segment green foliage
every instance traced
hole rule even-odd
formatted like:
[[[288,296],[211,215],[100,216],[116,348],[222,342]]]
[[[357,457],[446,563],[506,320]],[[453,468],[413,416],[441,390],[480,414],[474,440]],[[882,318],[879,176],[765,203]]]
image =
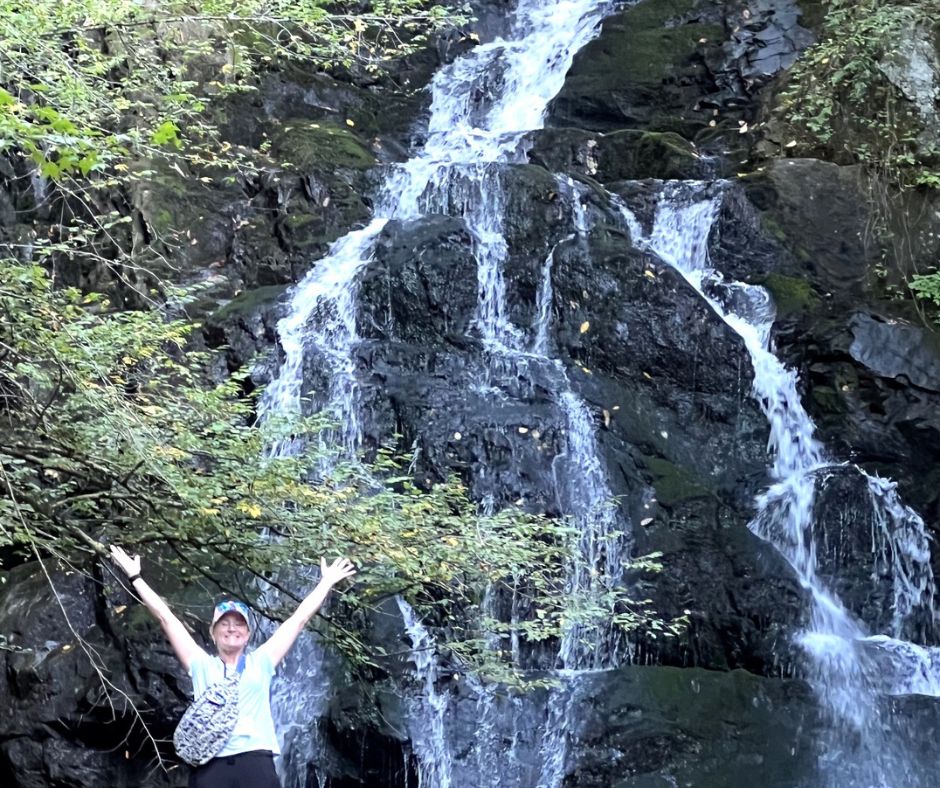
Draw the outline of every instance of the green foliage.
[[[903,216],[904,192],[911,190],[940,190],[940,151],[936,144],[935,116],[926,115],[888,75],[910,67],[904,62],[916,46],[936,47],[940,0],[826,0],[819,42],[804,53],[791,70],[774,111],[778,121],[783,122],[787,155],[824,157],[841,164],[864,164],[870,175],[873,216],[872,239],[882,245],[887,265],[875,272],[887,283],[889,270],[897,275],[892,278],[904,282],[915,299],[933,300],[933,275],[908,277],[917,266],[911,255],[907,216]]]
[[[885,66],[896,56],[902,41],[911,41],[917,29],[932,37],[933,25],[940,12],[940,0],[827,0],[819,42],[804,53],[791,70],[788,82],[778,97],[777,116],[789,124],[792,137],[786,145],[792,156],[823,153],[842,163],[861,162],[872,167],[900,186],[940,186],[940,151],[920,139],[925,124],[913,105],[885,75]]]
[[[914,275],[908,285],[910,289],[919,297],[930,302],[936,307],[940,307],[940,272],[934,272],[928,274]]]
[[[456,21],[455,15],[422,0],[328,3],[323,0],[277,0],[273,3],[214,0],[145,4],[111,0],[39,0],[29,4],[0,0],[0,151],[21,151],[52,179],[104,169],[131,154],[138,156],[166,146],[194,152],[211,148],[216,135],[204,112],[214,99],[232,92],[253,89],[255,74],[280,59],[324,66],[340,65],[377,71],[384,58],[401,55],[424,43],[427,30]]]

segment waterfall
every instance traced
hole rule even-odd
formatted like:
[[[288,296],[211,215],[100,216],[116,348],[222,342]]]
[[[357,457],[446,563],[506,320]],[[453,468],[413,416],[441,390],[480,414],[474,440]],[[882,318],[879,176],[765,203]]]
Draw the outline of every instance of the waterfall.
[[[597,34],[600,22],[613,6],[612,0],[519,0],[509,37],[479,45],[438,72],[432,80],[430,116],[424,141],[405,164],[388,166],[371,223],[337,241],[292,292],[288,313],[277,326],[284,357],[276,379],[269,385],[260,404],[262,414],[303,414],[303,397],[312,395],[337,426],[320,437],[353,459],[362,444],[355,369],[357,278],[372,257],[379,238],[390,220],[406,221],[437,213],[461,216],[472,237],[478,269],[478,301],[474,327],[493,359],[489,375],[498,375],[500,366],[531,363],[548,366],[557,385],[556,402],[565,417],[568,444],[554,465],[559,501],[584,530],[572,557],[567,589],[576,599],[610,587],[619,577],[627,543],[615,512],[607,504],[611,497],[586,406],[574,395],[561,362],[547,358],[551,299],[550,260],[543,284],[533,353],[526,352],[527,332],[508,320],[503,269],[508,251],[503,231],[504,200],[500,166],[525,161],[524,135],[542,126],[548,102],[559,92],[576,52]],[[401,610],[412,647],[422,695],[411,702],[411,711],[430,726],[413,740],[419,763],[419,785],[428,788],[450,785],[452,770],[443,719],[449,696],[437,690],[434,642],[406,605]],[[563,637],[558,661],[567,669],[605,665],[617,650],[606,627],[584,621],[573,623]],[[572,203],[576,236],[585,230],[584,214],[573,183],[561,184]],[[564,749],[565,725],[547,731],[543,748]],[[304,377],[311,358],[326,383],[313,393]],[[296,452],[300,437],[274,448],[278,452]],[[488,763],[487,746],[482,741],[477,748],[478,760]],[[587,494],[575,489],[575,477],[586,478]],[[549,784],[557,785],[563,775],[555,773]],[[591,625],[600,633],[588,636]]]
[[[797,376],[774,356],[769,337],[774,314],[770,296],[761,288],[728,281],[709,267],[707,243],[719,206],[720,194],[699,183],[684,183],[665,189],[649,236],[637,240],[679,271],[741,338],[753,362],[753,393],[770,424],[771,486],[756,501],[757,512],[749,527],[783,554],[810,595],[810,625],[796,638],[808,656],[809,677],[830,726],[827,740],[820,743],[819,769],[823,785],[841,788],[873,788],[877,786],[926,786],[936,781],[916,771],[902,735],[884,716],[885,699],[914,691],[939,697],[938,652],[900,639],[909,616],[918,611],[932,611],[934,583],[924,522],[899,500],[894,483],[854,470],[865,477],[872,512],[873,576],[890,573],[893,589],[891,632],[870,637],[863,622],[856,619],[820,577],[814,503],[818,483],[833,463],[814,436],[815,428],[799,399]],[[633,229],[639,224],[628,214]]]
[[[415,674],[422,687],[422,693],[409,696],[409,736],[418,760],[419,786],[438,788],[452,788],[452,758],[445,726],[449,702],[448,697],[437,690],[438,669],[434,639],[406,601],[398,597],[397,602],[402,615],[406,632],[412,644],[412,658],[415,664]]]
[[[351,351],[358,339],[356,328],[356,276],[369,261],[374,240],[388,220],[376,217],[366,228],[352,232],[332,245],[327,257],[302,280],[293,293],[289,312],[277,325],[279,339],[284,357],[277,376],[266,389],[260,404],[260,414],[300,415],[304,365],[308,352],[313,348],[321,355],[329,370],[329,391],[325,411],[338,425],[338,435],[331,430],[323,434],[324,441],[341,446],[353,457],[362,440],[358,422],[357,387]],[[297,437],[275,447],[277,453],[288,454],[298,449]]]

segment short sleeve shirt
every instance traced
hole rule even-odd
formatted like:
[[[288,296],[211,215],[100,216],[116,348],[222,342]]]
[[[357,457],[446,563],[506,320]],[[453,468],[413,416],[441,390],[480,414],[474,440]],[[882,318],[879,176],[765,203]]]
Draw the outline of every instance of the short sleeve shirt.
[[[239,683],[239,712],[237,722],[231,737],[215,757],[223,757],[256,750],[268,750],[279,755],[280,750],[271,711],[270,690],[275,668],[270,656],[263,649],[246,655],[245,668]],[[226,666],[219,657],[211,657],[201,649],[190,663],[190,673],[193,683],[195,698],[199,697],[209,687],[232,675],[235,668]]]

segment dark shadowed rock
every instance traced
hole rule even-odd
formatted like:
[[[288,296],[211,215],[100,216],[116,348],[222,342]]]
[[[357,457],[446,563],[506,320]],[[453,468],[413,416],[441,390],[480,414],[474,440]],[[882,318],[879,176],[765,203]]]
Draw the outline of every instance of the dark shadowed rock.
[[[741,125],[754,117],[753,104],[757,91],[794,62],[798,54],[812,42],[812,36],[800,24],[800,7],[791,0],[741,0],[731,3],[662,0],[658,2],[640,2],[605,21],[601,35],[578,54],[563,88],[551,107],[552,125],[573,126],[596,130],[631,128],[678,132],[690,140],[706,142],[717,140],[727,146],[742,147],[736,137]]]
[[[144,609],[134,605],[122,594],[106,603],[100,586],[94,579],[74,571],[62,571],[49,564],[49,580],[36,564],[23,564],[7,574],[0,602],[0,629],[7,639],[0,656],[0,776],[6,777],[5,784],[35,788],[100,788],[141,786],[162,788],[186,784],[179,767],[168,774],[159,767],[152,741],[146,736],[133,708],[138,710],[153,736],[164,741],[160,749],[168,767],[177,763],[165,745],[191,691],[173,654]],[[154,768],[146,770],[145,759]]]
[[[694,145],[675,133],[625,129],[604,134],[577,129],[549,127],[530,135],[529,159],[553,172],[567,172],[591,178],[604,183],[623,180],[660,179],[691,179],[700,178],[710,173],[714,166],[699,154]]]

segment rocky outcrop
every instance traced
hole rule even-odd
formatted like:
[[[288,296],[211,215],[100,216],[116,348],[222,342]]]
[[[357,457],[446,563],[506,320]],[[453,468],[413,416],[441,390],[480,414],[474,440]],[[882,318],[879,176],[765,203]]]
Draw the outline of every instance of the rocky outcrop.
[[[6,785],[28,788],[111,786],[150,786],[164,788],[186,784],[179,768],[163,771],[177,763],[167,744],[192,688],[148,613],[113,585],[74,571],[46,564],[27,563],[5,573],[0,603],[0,631],[6,636],[0,648],[0,777]]]
[[[801,50],[813,42],[810,32],[801,26],[799,4],[790,0],[738,0],[729,4],[706,0],[667,0],[638,3],[607,20],[600,36],[578,55],[563,89],[552,105],[551,124],[605,131],[623,128],[676,132],[695,143],[707,143],[723,134],[726,146],[741,126],[755,117],[755,96],[771,79],[793,63]]]

